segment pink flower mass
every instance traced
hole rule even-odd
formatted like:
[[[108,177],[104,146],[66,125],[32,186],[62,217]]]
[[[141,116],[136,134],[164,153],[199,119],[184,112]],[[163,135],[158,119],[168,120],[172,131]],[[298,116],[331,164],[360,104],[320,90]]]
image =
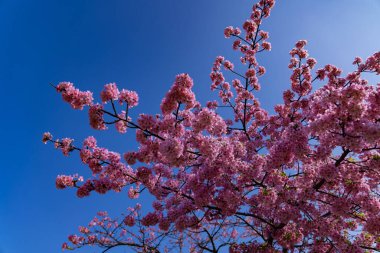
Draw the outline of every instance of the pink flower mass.
[[[203,107],[192,90],[194,83],[189,74],[179,74],[161,102],[161,114],[154,115],[142,114],[133,119],[129,110],[139,104],[137,92],[119,88],[115,83],[106,84],[100,94],[101,103],[93,103],[92,92],[81,91],[68,82],[59,83],[55,88],[75,110],[88,106],[90,126],[97,130],[106,130],[108,125],[115,124],[117,132],[126,133],[128,128],[136,131],[137,149],[120,154],[99,146],[95,136],[86,137],[82,145],[76,145],[73,139],[65,138],[54,141],[49,131],[43,135],[43,143],[51,142],[67,156],[77,150],[84,165],[89,167],[91,176],[86,178],[76,175],[59,175],[56,180],[57,189],[74,188],[78,197],[83,198],[95,193],[104,194],[110,191],[125,191],[132,200],[143,194],[151,195],[152,203],[127,208],[120,218],[111,218],[106,212],[98,213],[87,226],[80,226],[78,235],[70,235],[61,248],[65,250],[97,245],[105,252],[121,245],[139,252],[182,252],[182,248],[188,248],[187,252],[273,253],[288,252],[356,252],[380,252],[380,84],[371,84],[362,74],[380,75],[380,51],[364,59],[357,57],[353,60],[354,71],[344,75],[342,69],[329,64],[315,70],[317,61],[309,56],[306,40],[299,40],[289,52],[290,60],[288,67],[290,72],[289,88],[283,92],[283,102],[275,106],[273,114],[262,108],[257,96],[267,69],[257,61],[272,49],[268,32],[262,29],[262,25],[274,6],[275,0],[261,0],[253,6],[248,20],[244,21],[241,29],[230,26],[224,30],[224,37],[233,39],[233,47],[241,56],[241,67],[221,56],[217,57],[211,69],[211,87],[220,101],[210,100]],[[220,110],[230,110],[226,117]],[[118,101],[122,109],[116,106],[114,101]]]

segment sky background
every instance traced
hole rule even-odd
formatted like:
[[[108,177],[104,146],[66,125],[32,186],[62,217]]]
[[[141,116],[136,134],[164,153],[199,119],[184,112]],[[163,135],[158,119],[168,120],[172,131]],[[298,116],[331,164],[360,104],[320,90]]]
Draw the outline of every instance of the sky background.
[[[42,145],[41,138],[43,132],[50,131],[56,137],[72,137],[79,143],[90,134],[97,137],[100,145],[122,153],[136,148],[134,135],[131,129],[126,135],[119,135],[113,128],[106,132],[96,132],[88,126],[87,111],[74,111],[66,104],[49,84],[69,80],[82,90],[93,90],[97,100],[104,84],[115,81],[120,87],[138,91],[140,96],[140,105],[132,110],[134,114],[159,112],[159,104],[178,73],[188,72],[194,80],[197,98],[203,103],[211,96],[209,74],[213,61],[218,54],[236,61],[238,54],[231,49],[232,40],[224,39],[223,30],[227,25],[240,26],[249,15],[253,1],[241,0],[111,0],[107,1],[93,0],[0,0],[0,105],[2,115],[0,136],[1,140],[0,213],[0,253],[29,252],[61,252],[60,246],[70,233],[77,232],[78,225],[85,225],[100,210],[108,210],[114,217],[133,204],[125,193],[100,195],[92,194],[90,198],[78,199],[73,190],[59,191],[55,189],[55,179],[58,174],[69,174],[77,172],[88,176],[88,169],[83,166],[76,155],[66,158],[51,145]],[[354,70],[351,63],[355,55],[365,58],[380,48],[380,0],[280,0],[276,4],[271,16],[262,27],[270,32],[272,51],[261,55],[259,60],[267,68],[267,75],[262,81],[262,91],[257,94],[264,108],[270,110],[277,103],[281,103],[282,91],[289,87],[288,53],[298,39],[307,39],[309,54],[317,59],[319,67],[329,63],[342,67],[346,71]],[[77,252],[101,252],[96,247]],[[116,252],[129,252],[126,248]]]

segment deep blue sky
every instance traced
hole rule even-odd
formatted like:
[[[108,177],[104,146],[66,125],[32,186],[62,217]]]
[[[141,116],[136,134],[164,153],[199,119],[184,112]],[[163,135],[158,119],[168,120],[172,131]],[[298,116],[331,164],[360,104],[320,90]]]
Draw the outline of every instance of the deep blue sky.
[[[110,1],[90,0],[32,0],[0,0],[0,45],[1,125],[1,154],[2,160],[0,182],[0,253],[27,252],[60,252],[60,247],[67,235],[77,230],[77,226],[88,222],[98,210],[108,210],[115,216],[131,204],[125,193],[98,196],[94,195],[86,199],[77,199],[73,191],[57,191],[54,184],[56,175],[78,172],[86,175],[88,170],[80,163],[76,155],[66,158],[50,145],[43,145],[40,140],[43,131],[50,131],[57,137],[71,136],[79,142],[89,135],[98,136],[100,144],[121,152],[134,148],[134,136],[131,131],[126,135],[119,135],[112,130],[107,132],[94,132],[88,125],[86,111],[73,111],[48,84],[71,80],[78,88],[94,90],[96,99],[105,82],[117,82],[119,86],[139,91],[141,104],[133,111],[153,113],[158,112],[160,102],[177,73],[188,72],[193,78],[198,99],[204,102],[209,95],[209,71],[216,55],[237,56],[230,48],[231,41],[223,39],[223,28],[229,25],[240,25],[248,16],[253,1],[241,0],[200,0],[194,1],[172,0],[114,0]],[[317,58],[319,65],[331,63],[352,71],[351,63],[356,55],[366,57],[379,49],[380,33],[380,1],[376,0],[307,0],[280,0],[276,5],[271,17],[264,26],[270,33],[273,50],[261,59],[268,72],[259,95],[263,106],[269,109],[281,100],[282,90],[289,86],[288,53],[297,39],[309,39],[308,49],[311,55]],[[100,252],[96,248],[77,252]]]

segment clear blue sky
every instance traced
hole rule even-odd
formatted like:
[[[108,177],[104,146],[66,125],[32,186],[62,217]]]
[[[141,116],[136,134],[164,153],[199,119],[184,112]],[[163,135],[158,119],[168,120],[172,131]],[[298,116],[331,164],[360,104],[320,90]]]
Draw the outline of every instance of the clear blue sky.
[[[1,136],[0,217],[0,253],[27,252],[60,252],[60,246],[68,234],[77,231],[77,226],[88,222],[98,210],[108,210],[115,216],[131,204],[125,193],[96,196],[78,200],[73,191],[59,191],[55,189],[55,176],[59,174],[79,172],[87,176],[88,170],[79,161],[76,155],[66,159],[50,145],[43,145],[40,140],[43,131],[50,131],[57,137],[71,136],[79,142],[90,134],[98,137],[100,144],[121,152],[135,148],[132,130],[126,135],[119,135],[115,131],[95,132],[88,125],[86,111],[73,111],[48,84],[69,80],[82,89],[90,89],[96,92],[95,97],[99,98],[98,93],[106,82],[117,82],[119,86],[139,91],[141,104],[133,111],[153,113],[158,112],[160,102],[177,73],[188,72],[194,79],[197,96],[203,103],[209,95],[209,73],[214,57],[221,54],[236,60],[236,54],[230,49],[231,41],[224,39],[223,30],[228,25],[240,25],[248,16],[253,1],[241,0],[198,0],[194,1],[172,0],[64,0],[0,0],[0,38]],[[331,63],[352,71],[351,62],[356,55],[366,57],[380,48],[380,1],[376,0],[279,0],[276,5],[271,16],[264,26],[270,33],[273,50],[261,61],[267,69],[268,75],[262,82],[262,92],[258,95],[264,107],[269,109],[281,99],[282,91],[289,86],[288,53],[297,39],[307,39],[309,52],[318,60],[318,66]],[[95,247],[77,252],[100,252]]]

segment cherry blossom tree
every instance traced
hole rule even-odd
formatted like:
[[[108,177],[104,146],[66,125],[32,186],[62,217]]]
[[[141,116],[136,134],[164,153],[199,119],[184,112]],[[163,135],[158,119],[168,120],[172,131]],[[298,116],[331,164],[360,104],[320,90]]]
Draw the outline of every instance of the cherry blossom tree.
[[[380,252],[380,84],[371,84],[361,76],[365,73],[380,74],[380,51],[364,60],[358,57],[353,60],[354,71],[345,75],[338,67],[331,65],[315,70],[316,60],[308,55],[305,39],[298,41],[290,52],[289,67],[292,71],[289,89],[284,91],[282,103],[275,106],[275,112],[272,116],[262,107],[254,94],[260,90],[260,79],[266,72],[257,60],[257,55],[271,50],[268,32],[262,30],[262,23],[270,14],[275,0],[261,0],[253,6],[249,19],[240,28],[228,27],[224,30],[225,37],[233,39],[233,49],[241,54],[241,64],[246,68],[243,72],[222,56],[217,57],[211,71],[211,90],[217,92],[220,101],[209,101],[204,107],[198,102],[192,90],[193,82],[189,74],[178,74],[161,104],[161,114],[153,115],[141,114],[134,120],[129,113],[139,102],[138,94],[132,90],[119,89],[115,83],[106,84],[100,95],[101,101],[95,102],[91,91],[81,91],[68,81],[53,85],[65,101],[78,110],[88,107],[90,126],[98,130],[105,130],[112,125],[122,134],[134,130],[139,149],[120,154],[98,145],[97,140],[91,136],[78,145],[70,138],[54,139],[50,133],[43,134],[43,143],[51,142],[67,156],[76,151],[80,153],[81,160],[93,173],[88,179],[78,175],[59,175],[56,180],[57,189],[73,188],[80,199],[95,193],[104,194],[109,191],[127,191],[131,199],[139,198],[140,192],[148,192],[154,199],[147,213],[140,204],[129,208],[118,218],[110,218],[106,212],[100,212],[88,225],[79,228],[79,234],[68,236],[68,242],[63,244],[62,249],[74,249],[92,245],[99,246],[103,252],[124,246],[137,252],[220,252],[228,250],[232,253],[253,252]],[[221,110],[230,110],[234,118],[222,117]],[[225,80],[226,71],[235,76],[234,80]],[[319,88],[313,90],[316,82]]]

